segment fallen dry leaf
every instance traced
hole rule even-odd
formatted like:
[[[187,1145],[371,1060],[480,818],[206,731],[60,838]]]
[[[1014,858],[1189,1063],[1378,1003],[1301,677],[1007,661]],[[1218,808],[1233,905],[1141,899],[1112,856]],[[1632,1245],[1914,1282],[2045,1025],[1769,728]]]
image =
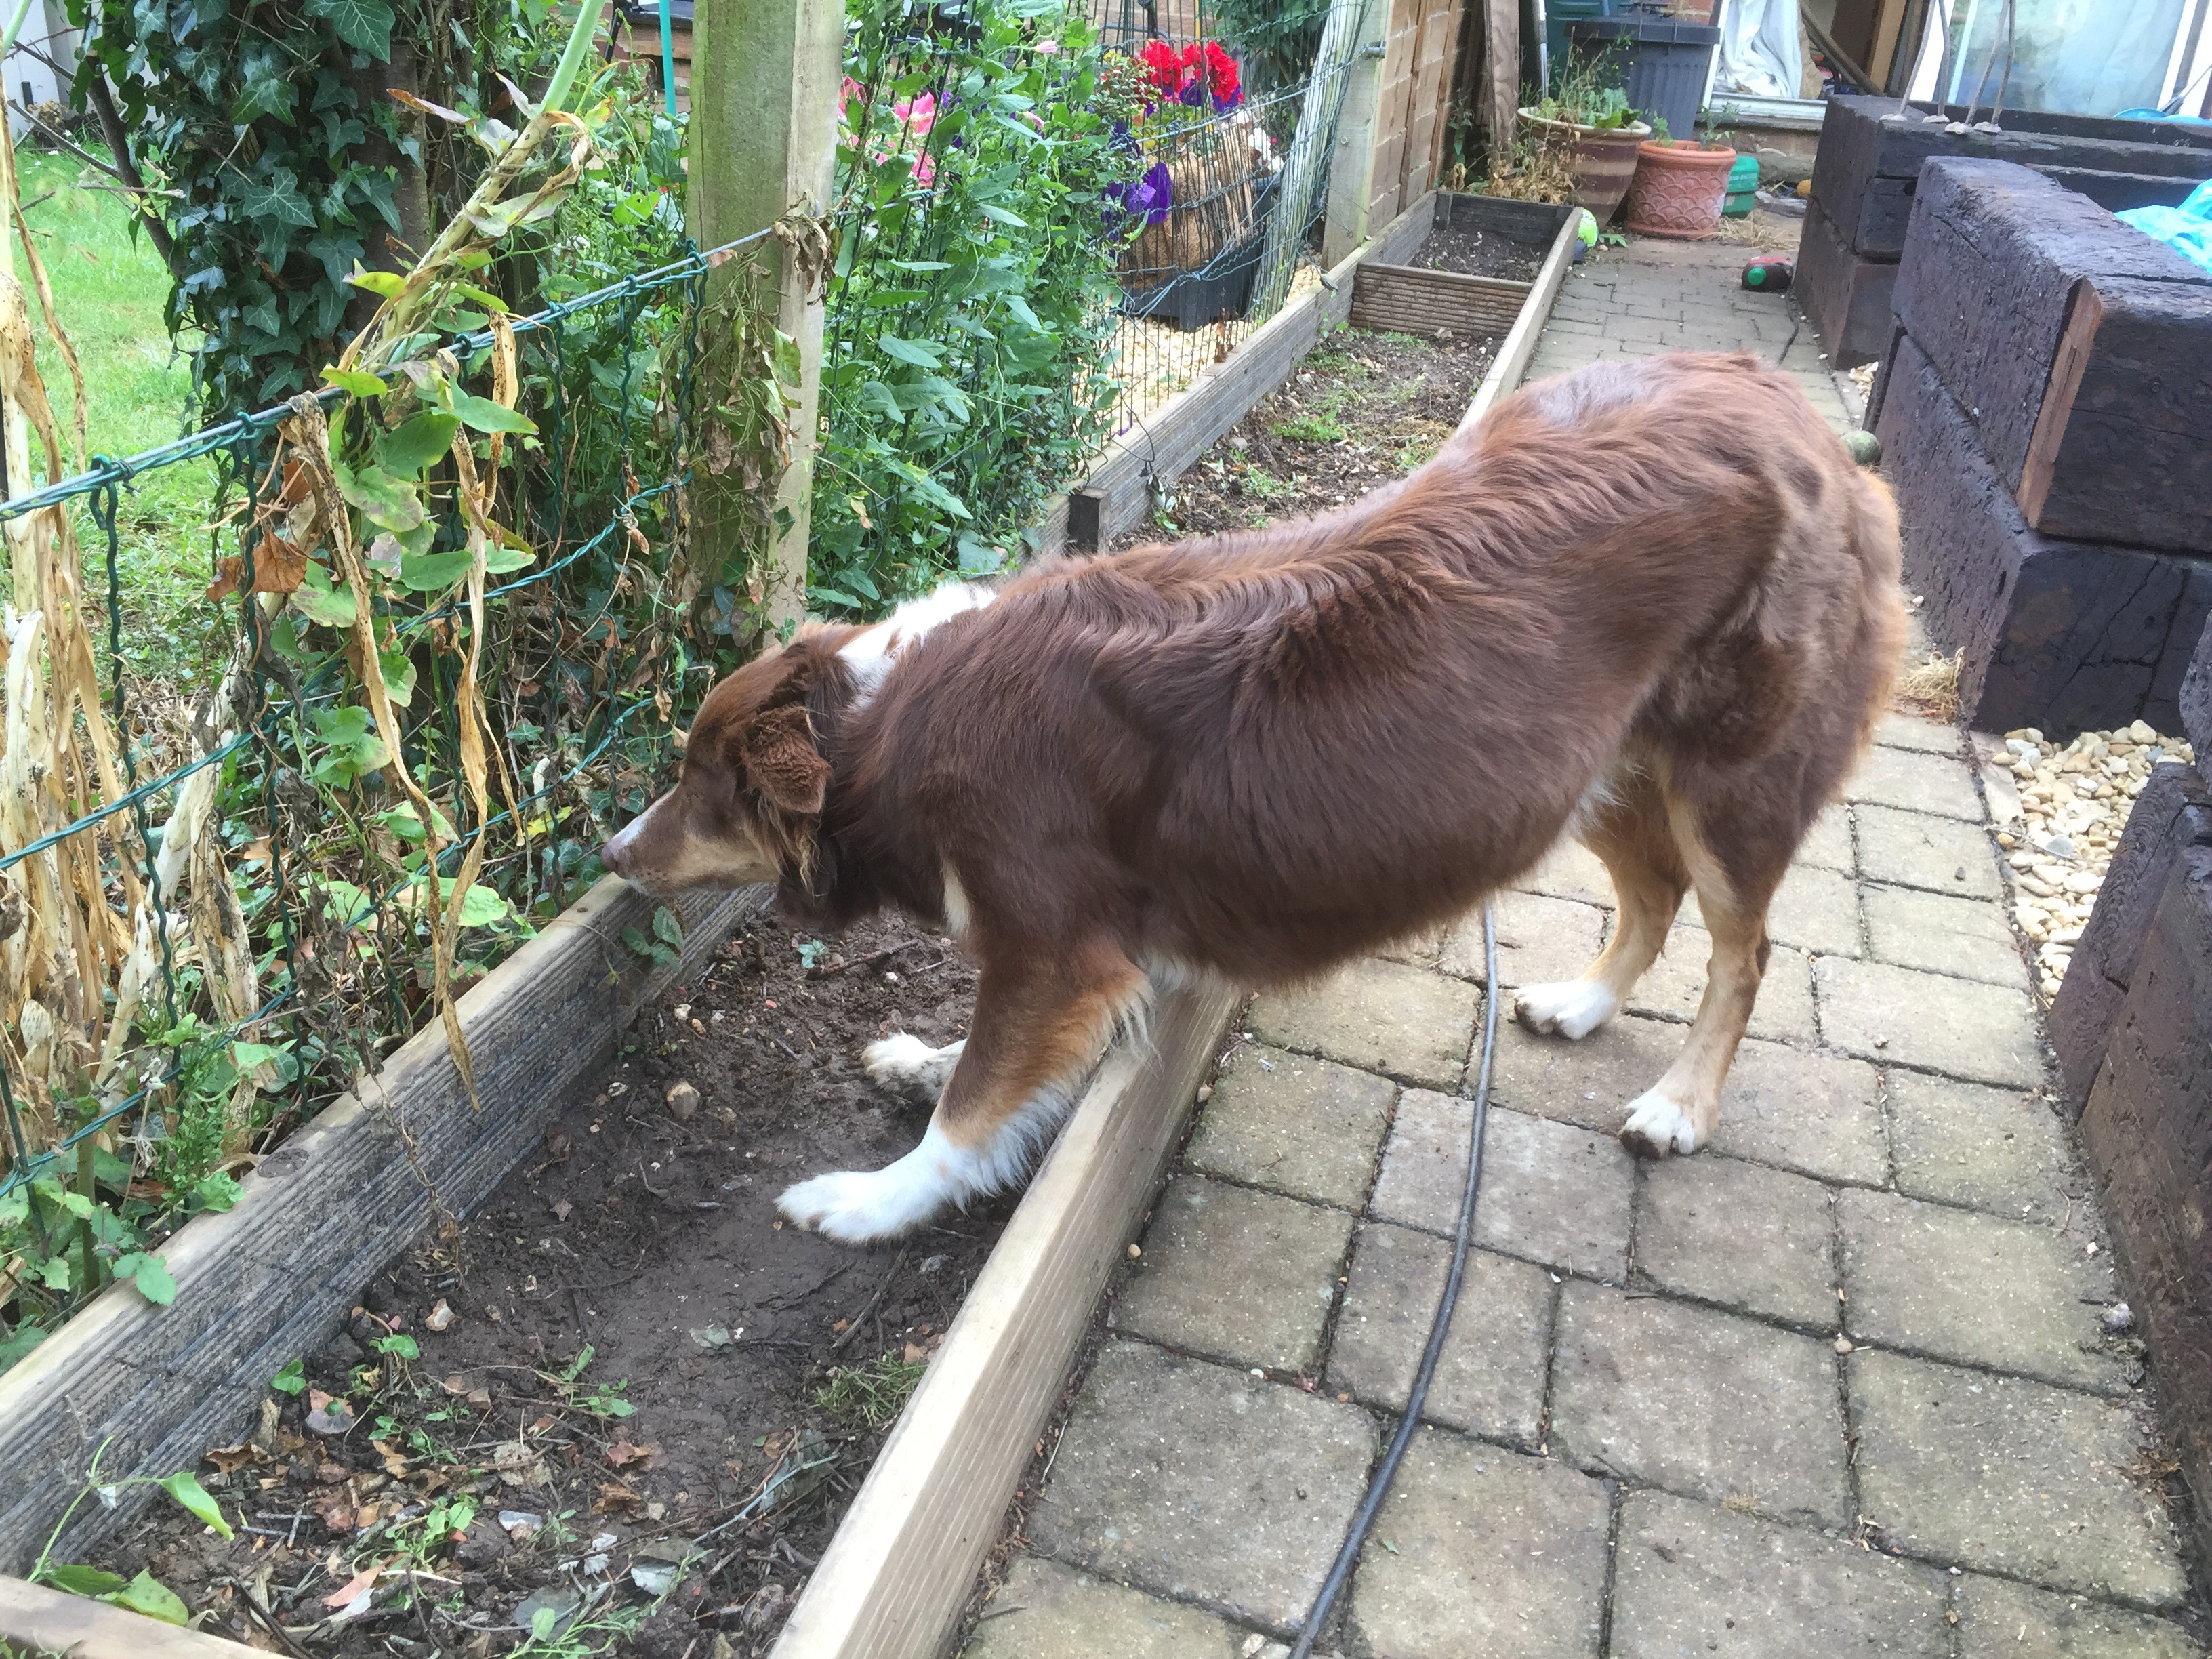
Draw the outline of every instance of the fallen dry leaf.
[[[627,1512],[642,1506],[645,1501],[641,1494],[626,1484],[619,1482],[608,1482],[600,1484],[599,1496],[592,1506],[594,1513]]]
[[[468,1386],[460,1373],[456,1373],[443,1380],[441,1385],[444,1392],[449,1395],[456,1397],[465,1396],[469,1391]]]
[[[552,1206],[552,1212],[556,1221],[565,1221],[574,1207],[569,1201],[564,1199],[556,1202]]]
[[[251,1443],[241,1443],[233,1446],[212,1449],[206,1455],[206,1459],[218,1472],[228,1475],[256,1460],[259,1454]]]
[[[380,1561],[364,1568],[345,1584],[323,1599],[323,1605],[332,1609],[343,1608],[375,1583],[383,1565]]]
[[[617,1440],[606,1452],[607,1461],[618,1469],[634,1462],[648,1468],[657,1467],[659,1460],[659,1448],[653,1446],[636,1446],[625,1440]]]

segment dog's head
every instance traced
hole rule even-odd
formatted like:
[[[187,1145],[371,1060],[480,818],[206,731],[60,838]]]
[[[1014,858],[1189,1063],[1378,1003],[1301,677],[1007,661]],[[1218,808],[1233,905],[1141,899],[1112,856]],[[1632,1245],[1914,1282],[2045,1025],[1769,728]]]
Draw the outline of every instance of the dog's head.
[[[733,889],[794,874],[803,882],[811,864],[831,771],[818,744],[814,712],[838,668],[822,639],[804,635],[789,647],[758,659],[718,684],[708,696],[688,735],[678,782],[605,845],[602,856],[606,866],[648,894],[665,896],[696,888]]]

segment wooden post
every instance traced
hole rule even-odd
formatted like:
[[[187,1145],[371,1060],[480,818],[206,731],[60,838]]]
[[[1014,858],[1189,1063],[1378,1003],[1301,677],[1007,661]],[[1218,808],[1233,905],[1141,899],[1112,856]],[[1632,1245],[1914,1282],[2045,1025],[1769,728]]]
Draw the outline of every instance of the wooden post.
[[[842,8],[814,0],[697,0],[693,25],[691,105],[687,159],[691,234],[707,250],[768,227],[793,210],[817,216],[827,209],[834,185],[834,149],[842,67]],[[819,271],[805,270],[788,248],[772,239],[749,251],[770,274],[776,326],[798,343],[800,374],[797,405],[791,412],[791,456],[774,497],[778,524],[764,599],[769,620],[780,628],[803,617],[824,313]],[[734,472],[717,478],[701,470],[693,486],[694,539],[702,567],[732,570],[742,555],[743,488]],[[714,386],[715,340],[708,339],[702,387]],[[708,283],[708,304],[733,270],[726,266]]]
[[[1510,164],[1511,143],[1517,118],[1520,52],[1518,0],[1486,0],[1487,85],[1486,112],[1493,169]]]
[[[1384,0],[1368,0],[1355,37],[1331,164],[1322,249],[1323,268],[1334,267],[1365,240],[1374,198],[1373,175],[1386,31],[1389,9]]]

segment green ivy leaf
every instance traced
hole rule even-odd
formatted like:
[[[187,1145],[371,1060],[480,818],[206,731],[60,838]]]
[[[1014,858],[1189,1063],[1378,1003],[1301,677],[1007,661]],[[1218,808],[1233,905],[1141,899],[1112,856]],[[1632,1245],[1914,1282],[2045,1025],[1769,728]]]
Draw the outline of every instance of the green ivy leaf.
[[[534,562],[535,555],[529,548],[510,542],[504,542],[487,548],[484,566],[489,574],[505,574],[526,568]]]
[[[327,20],[342,40],[381,62],[389,62],[395,14],[386,0],[306,0],[305,9],[308,15]]]
[[[403,708],[410,707],[416,683],[416,671],[411,659],[404,651],[380,652],[380,669],[388,697],[397,706]]]
[[[672,908],[665,905],[656,908],[651,921],[654,935],[672,947],[680,949],[684,942],[684,933],[680,919]]]
[[[356,471],[334,459],[333,466],[343,499],[360,509],[375,525],[402,535],[426,524],[426,516],[418,495],[409,485],[374,465],[366,465]]]
[[[378,462],[389,471],[407,477],[418,477],[425,469],[449,452],[460,422],[455,416],[432,411],[418,414],[376,440],[375,451]]]
[[[289,1395],[296,1396],[304,1392],[307,1386],[302,1361],[295,1358],[287,1363],[270,1382],[270,1388]]]
[[[499,433],[534,434],[538,431],[535,422],[514,410],[508,409],[495,401],[471,394],[455,387],[452,392],[453,414],[473,430],[484,434]]]
[[[219,1536],[228,1540],[234,1536],[232,1528],[223,1517],[214,1498],[203,1487],[194,1474],[188,1471],[172,1474],[157,1482],[161,1489],[196,1517],[215,1529]]]
[[[239,210],[248,217],[308,228],[315,223],[313,210],[296,188],[296,176],[289,168],[276,167],[268,179],[249,181],[238,193]]]

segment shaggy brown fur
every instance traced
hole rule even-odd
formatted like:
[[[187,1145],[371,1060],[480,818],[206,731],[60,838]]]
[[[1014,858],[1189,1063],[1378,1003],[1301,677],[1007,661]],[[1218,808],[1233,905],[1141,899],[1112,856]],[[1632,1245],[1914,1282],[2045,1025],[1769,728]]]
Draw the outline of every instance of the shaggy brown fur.
[[[957,925],[982,974],[972,1034],[939,1103],[933,1133],[992,1163],[1020,1115],[1081,1074],[1106,1031],[1164,969],[1263,986],[1306,979],[1465,911],[1531,867],[1570,829],[1605,860],[1622,901],[1615,936],[1581,981],[1522,989],[1518,1012],[1532,1026],[1578,1037],[1615,1010],[1653,959],[1686,890],[1694,888],[1715,949],[1708,992],[1680,1060],[1632,1112],[1625,1135],[1640,1151],[1693,1150],[1712,1133],[1721,1087],[1766,962],[1766,904],[1812,819],[1833,798],[1886,704],[1903,632],[1895,514],[1885,487],[1854,465],[1786,375],[1742,356],[1674,356],[1594,367],[1518,393],[1410,478],[1337,514],[1254,532],[1041,565],[908,647],[864,701],[842,651],[862,630],[813,627],[715,688],[691,732],[681,783],[607,850],[609,865],[652,891],[775,878],[793,921],[833,928],[886,903]],[[866,1217],[805,1216],[853,1237]]]

